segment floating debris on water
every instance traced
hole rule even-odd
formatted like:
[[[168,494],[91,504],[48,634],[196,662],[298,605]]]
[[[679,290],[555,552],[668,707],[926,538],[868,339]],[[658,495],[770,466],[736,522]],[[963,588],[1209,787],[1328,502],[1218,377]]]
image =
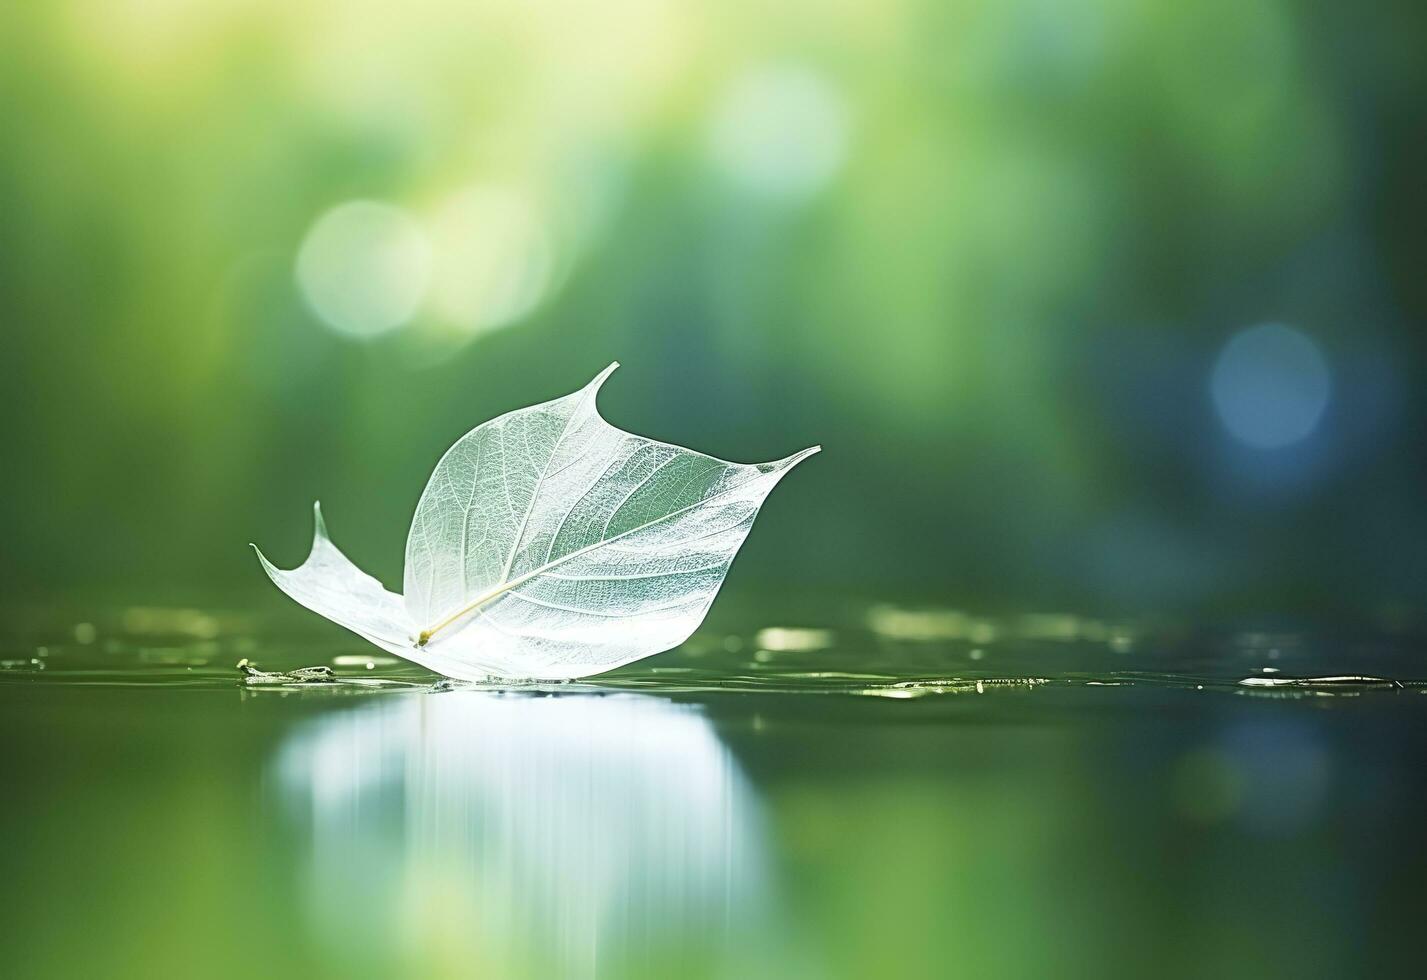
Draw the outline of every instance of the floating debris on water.
[[[338,677],[331,667],[324,665],[300,668],[289,671],[264,672],[258,669],[244,657],[235,667],[244,675],[245,683],[251,685],[316,684],[326,684],[335,682]]]
[[[1333,676],[1299,678],[1254,676],[1243,678],[1238,682],[1239,686],[1266,688],[1301,687],[1307,688],[1322,687],[1380,687],[1405,688],[1401,681],[1386,678],[1356,675],[1337,675]]]
[[[932,692],[928,690],[914,689],[869,688],[859,692],[864,695],[892,699],[912,699],[924,696]]]

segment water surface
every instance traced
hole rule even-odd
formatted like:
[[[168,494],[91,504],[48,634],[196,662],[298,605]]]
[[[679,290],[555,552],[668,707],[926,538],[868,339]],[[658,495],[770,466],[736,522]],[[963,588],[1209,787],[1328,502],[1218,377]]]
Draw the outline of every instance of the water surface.
[[[778,618],[735,598],[684,648],[580,684],[453,686],[307,617],[151,607],[13,610],[0,645],[1,809],[5,976],[867,977],[872,976],[1380,976],[1413,972],[1423,895],[1427,699],[1419,636],[1381,628],[1336,630],[1281,623],[1219,626],[1037,614],[990,617],[889,603],[841,602]],[[336,683],[249,685],[234,667],[243,658],[270,672],[328,664]]]

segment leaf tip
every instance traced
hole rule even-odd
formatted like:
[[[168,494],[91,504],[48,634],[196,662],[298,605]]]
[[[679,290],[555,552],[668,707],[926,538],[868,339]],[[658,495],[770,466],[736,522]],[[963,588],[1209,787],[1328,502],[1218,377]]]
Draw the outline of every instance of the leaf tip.
[[[582,406],[586,400],[591,404],[607,379],[620,365],[618,361],[613,361],[590,381],[579,393],[582,397]]]
[[[261,564],[271,577],[278,571],[266,557],[256,543],[250,542],[250,546],[253,550]]]
[[[792,455],[787,461],[787,467],[790,468],[798,463],[811,456],[821,452],[822,448],[820,445],[815,445]]]

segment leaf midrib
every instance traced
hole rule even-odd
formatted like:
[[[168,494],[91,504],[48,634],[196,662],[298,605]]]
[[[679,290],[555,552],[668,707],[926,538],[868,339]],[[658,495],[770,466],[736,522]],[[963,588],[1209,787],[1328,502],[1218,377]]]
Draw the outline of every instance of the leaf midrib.
[[[575,558],[666,521],[738,490],[757,480],[784,471],[815,451],[820,447],[813,447],[792,456],[780,469],[765,471],[709,496],[655,518],[643,524],[595,542],[548,562],[533,570],[496,586],[433,626],[422,631],[418,636],[417,645],[424,646],[436,634],[487,603],[556,567]]]

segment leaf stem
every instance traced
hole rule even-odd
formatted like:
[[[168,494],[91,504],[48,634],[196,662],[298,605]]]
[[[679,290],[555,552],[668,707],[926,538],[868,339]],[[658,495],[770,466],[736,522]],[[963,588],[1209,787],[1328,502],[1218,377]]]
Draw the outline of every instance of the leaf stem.
[[[436,633],[444,629],[486,603],[515,588],[536,575],[546,570],[550,566],[545,566],[532,572],[505,583],[482,595],[436,624],[418,634],[417,646],[424,647]]]

